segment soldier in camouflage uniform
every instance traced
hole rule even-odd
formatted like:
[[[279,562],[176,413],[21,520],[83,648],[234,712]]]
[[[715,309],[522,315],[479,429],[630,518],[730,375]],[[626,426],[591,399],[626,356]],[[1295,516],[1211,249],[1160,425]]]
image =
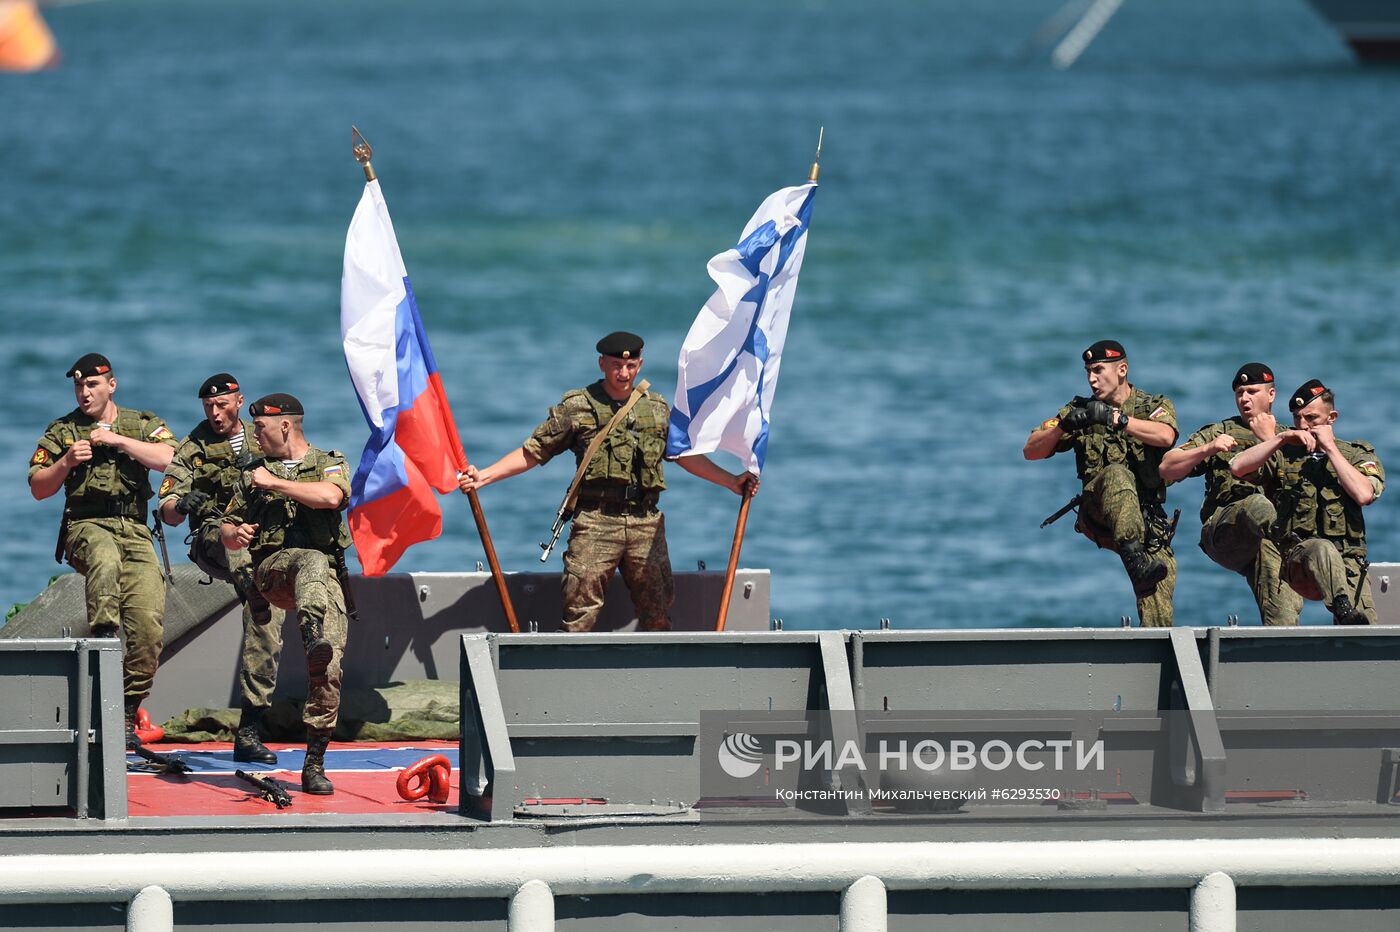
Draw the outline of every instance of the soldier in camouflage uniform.
[[[207,418],[182,439],[159,490],[161,519],[175,527],[191,516],[190,559],[212,577],[233,584],[242,604],[243,636],[238,673],[242,709],[233,749],[234,761],[276,764],[276,755],[262,744],[257,729],[271,702],[278,670],[284,612],[270,605],[254,585],[252,563],[248,551],[226,549],[219,534],[224,508],[231,501],[242,476],[238,464],[261,456],[250,422],[239,419],[244,400],[237,380],[230,373],[220,373],[205,380],[198,392]]]
[[[1289,399],[1295,427],[1238,454],[1231,463],[1232,472],[1241,478],[1255,473],[1278,511],[1272,534],[1283,556],[1282,577],[1305,599],[1324,602],[1338,624],[1377,624],[1378,620],[1369,586],[1365,586],[1366,556],[1365,524],[1361,509],[1375,501],[1383,492],[1385,473],[1373,446],[1361,441],[1342,441],[1334,437],[1333,425],[1337,419],[1333,393],[1315,378],[1301,386]]]
[[[250,406],[256,440],[268,459],[243,472],[221,526],[222,543],[231,550],[247,549],[254,569],[253,580],[258,591],[274,606],[297,613],[307,661],[309,684],[303,717],[307,730],[307,751],[302,776],[303,792],[329,796],[335,789],[324,773],[324,756],[337,720],[342,676],[341,665],[347,634],[346,603],[336,568],[351,540],[340,514],[350,497],[350,480],[343,455],[336,451],[323,452],[309,445],[302,430],[304,408],[295,397],[280,393],[264,396]]]
[[[1125,350],[1117,341],[1103,340],[1086,349],[1082,355],[1092,398],[1077,397],[1030,434],[1023,453],[1027,460],[1039,460],[1073,449],[1083,490],[1076,528],[1100,547],[1118,553],[1132,582],[1142,626],[1171,626],[1176,564],[1170,545],[1170,525],[1162,510],[1166,484],[1157,471],[1165,450],[1177,440],[1177,423],[1173,404],[1168,398],[1144,393],[1127,382],[1128,364]]]
[[[146,519],[146,504],[152,495],[147,473],[165,469],[174,451],[175,439],[163,420],[151,413],[120,407],[111,399],[118,385],[108,359],[91,352],[75,362],[66,375],[72,379],[77,408],[49,424],[39,441],[29,463],[28,480],[35,499],[46,499],[62,488],[66,498],[57,556],[65,558],[85,579],[88,624],[93,637],[125,636],[124,697],[127,748],[138,746],[133,723],[141,701],[149,695],[161,653],[165,589]]]
[[[607,583],[619,568],[632,597],[641,630],[669,630],[674,591],[662,513],[657,508],[659,496],[666,486],[663,467],[670,407],[659,393],[649,391],[632,409],[625,424],[611,430],[584,472],[566,553],[562,580],[563,628],[575,632],[592,631],[602,610]],[[618,331],[597,342],[602,379],[584,388],[567,392],[525,443],[482,471],[469,466],[459,482],[463,493],[517,475],[569,449],[579,465],[592,438],[628,400],[642,365],[642,337]],[[757,492],[758,478],[748,473],[734,475],[698,454],[677,460],[683,469],[742,495]]]
[[[1269,535],[1277,516],[1275,507],[1252,478],[1236,478],[1229,469],[1234,455],[1276,435],[1276,422],[1271,410],[1275,395],[1274,376],[1269,366],[1250,362],[1239,369],[1232,382],[1239,416],[1204,426],[1164,457],[1158,472],[1170,483],[1189,476],[1205,476],[1205,497],[1200,514],[1202,523],[1200,547],[1214,562],[1245,577],[1253,593],[1264,625],[1296,625],[1303,600],[1281,579],[1281,554]]]

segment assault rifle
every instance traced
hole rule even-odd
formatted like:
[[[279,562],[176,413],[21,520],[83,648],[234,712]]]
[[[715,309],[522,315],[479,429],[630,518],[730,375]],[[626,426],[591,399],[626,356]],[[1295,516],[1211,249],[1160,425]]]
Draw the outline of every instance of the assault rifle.
[[[649,381],[643,380],[634,387],[631,395],[626,402],[595,435],[581,458],[576,473],[556,514],[548,543],[540,543],[543,552],[539,562],[547,562],[562,533],[563,528],[573,516],[580,486],[584,475],[590,463],[613,427],[625,421],[627,415],[649,388]]]
[[[334,551],[333,561],[337,577],[342,593],[348,619],[352,621],[358,622],[357,610],[351,586],[351,580],[344,549],[337,546]]]
[[[263,778],[241,770],[235,770],[235,776],[240,779],[251,784],[257,789],[259,797],[267,801],[274,803],[279,810],[292,806],[292,800],[285,788],[275,778]]]
[[[183,761],[173,755],[155,752],[138,745],[132,752],[137,756],[148,762],[148,765],[136,765],[136,769],[146,772],[159,773],[184,774],[192,772],[192,768]]]
[[[1077,494],[1058,510],[1048,517],[1040,524],[1040,528],[1042,529],[1056,522],[1072,510],[1076,509],[1081,503],[1083,499],[1083,493]]]
[[[153,526],[152,533],[159,550],[163,565],[165,579],[167,586],[173,586],[173,576],[167,548],[166,538],[159,508],[152,511]]]

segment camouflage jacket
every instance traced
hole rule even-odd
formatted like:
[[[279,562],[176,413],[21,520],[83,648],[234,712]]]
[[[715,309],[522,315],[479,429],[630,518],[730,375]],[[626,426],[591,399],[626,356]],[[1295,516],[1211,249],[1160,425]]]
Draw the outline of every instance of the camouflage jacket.
[[[259,525],[249,550],[254,562],[258,563],[278,550],[293,548],[313,549],[328,553],[348,548],[352,543],[340,513],[349,505],[350,477],[344,456],[337,451],[323,452],[313,447],[295,464],[286,467],[281,461],[269,459],[261,463],[276,477],[301,482],[330,481],[345,494],[338,509],[316,509],[301,504],[286,496],[265,490],[254,489],[250,483],[251,471],[241,473],[231,502],[224,515],[224,522],[232,524],[248,523]]]
[[[1077,472],[1081,482],[1087,483],[1110,464],[1125,464],[1135,476],[1140,499],[1144,505],[1162,503],[1165,499],[1166,482],[1159,476],[1158,467],[1167,449],[1150,446],[1124,432],[1102,425],[1094,425],[1086,429],[1064,436],[1053,452],[1065,452],[1073,448],[1076,455]],[[1134,387],[1120,410],[1128,416],[1168,424],[1176,433],[1178,426],[1173,403],[1164,396],[1150,395]],[[1055,425],[1074,408],[1086,405],[1090,398],[1076,397],[1072,402],[1064,406],[1047,426]]]
[[[1189,450],[1204,446],[1223,434],[1228,434],[1235,439],[1236,445],[1231,451],[1211,455],[1197,465],[1188,475],[1205,477],[1205,494],[1200,515],[1203,524],[1218,510],[1261,490],[1258,473],[1250,477],[1238,478],[1231,473],[1230,464],[1235,455],[1261,442],[1241,417],[1235,416],[1224,421],[1205,425],[1189,436],[1180,449]]]
[[[148,468],[129,456],[109,446],[93,446],[93,458],[71,470],[64,480],[67,513],[76,518],[119,515],[144,520],[145,503],[152,497]],[[48,425],[38,442],[29,464],[29,477],[51,465],[79,440],[88,440],[99,423],[77,408]],[[110,428],[114,433],[148,442],[176,445],[175,438],[162,419],[150,412],[119,407],[117,415]]]
[[[1325,454],[1309,453],[1300,445],[1286,445],[1278,449],[1257,473],[1266,492],[1277,508],[1278,516],[1274,529],[1275,538],[1282,540],[1291,536],[1302,539],[1321,538],[1335,542],[1344,550],[1365,554],[1365,524],[1361,506],[1345,492],[1334,467]],[[1373,447],[1365,442],[1337,440],[1338,446],[1345,459],[1369,479],[1377,496],[1383,491],[1385,478],[1383,466]]]
[[[208,420],[204,420],[182,439],[160,485],[158,496],[161,505],[181,497],[191,491],[201,491],[212,497],[190,520],[192,528],[218,518],[223,508],[229,504],[239,484],[240,472],[236,464],[238,458],[228,438],[216,435]],[[261,457],[261,451],[254,439],[251,423],[245,420],[240,422],[243,439],[242,452],[254,458]]]
[[[580,486],[581,492],[631,485],[648,492],[658,492],[666,487],[663,466],[670,407],[662,395],[648,391],[629,413],[626,423],[611,430],[602,446],[589,463]],[[595,435],[624,403],[615,401],[608,396],[601,380],[587,387],[566,393],[559,404],[550,409],[547,418],[523,444],[523,449],[542,464],[567,449],[573,451],[577,465]]]

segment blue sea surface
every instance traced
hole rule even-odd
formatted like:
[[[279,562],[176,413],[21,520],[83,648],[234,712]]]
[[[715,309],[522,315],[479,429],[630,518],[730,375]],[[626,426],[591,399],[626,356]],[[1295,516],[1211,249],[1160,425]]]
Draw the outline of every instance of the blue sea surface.
[[[0,76],[0,379],[0,452],[10,464],[0,495],[0,607],[31,598],[49,579],[60,500],[33,501],[23,479],[35,438],[74,402],[64,372],[81,353],[100,350],[115,362],[121,403],[159,412],[182,434],[202,417],[195,389],[208,374],[230,369],[254,395],[288,390],[305,400],[309,439],[357,458],[367,434],[339,349],[338,294],[344,234],[363,185],[349,148],[352,122],[368,136],[414,287],[470,459],[484,465],[519,444],[562,392],[596,377],[594,340],[616,328],[646,335],[646,377],[670,396],[680,342],[712,288],[704,263],[731,245],[764,195],[805,178],[819,126],[827,128],[822,178],[778,390],[762,491],[751,512],[742,564],[773,569],[773,611],[791,628],[864,627],[1113,625],[1134,606],[1120,563],[1061,524],[1036,526],[1077,490],[1071,458],[1023,462],[1026,433],[1085,388],[1077,353],[1102,336],[1127,344],[1136,385],[1174,398],[1184,431],[1234,413],[1229,379],[1242,361],[1269,361],[1285,389],[1319,376],[1338,392],[1339,436],[1368,439],[1400,469],[1400,342],[1395,331],[1400,265],[1400,71],[1363,69],[1303,0],[1128,2],[1074,68],[1059,72],[1023,47],[1055,0],[645,3],[641,0],[174,2],[112,0],[47,10],[65,58],[52,72]],[[1173,486],[1168,507],[1180,507],[1178,624],[1258,623],[1246,585],[1198,552],[1200,481]],[[484,491],[481,498],[506,570],[531,570],[571,471],[562,461]],[[675,567],[724,566],[738,509],[735,496],[672,468],[665,506]],[[400,569],[469,570],[483,556],[464,498],[445,498],[445,535],[409,551]],[[1373,559],[1400,560],[1400,505],[1388,495],[1366,511]],[[1330,620],[1312,603],[1304,621]]]

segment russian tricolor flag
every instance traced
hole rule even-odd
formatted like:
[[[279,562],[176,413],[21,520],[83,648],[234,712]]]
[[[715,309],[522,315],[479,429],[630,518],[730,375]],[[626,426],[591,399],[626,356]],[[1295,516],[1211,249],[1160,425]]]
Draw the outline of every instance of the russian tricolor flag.
[[[347,365],[371,434],[352,482],[348,522],[365,576],[380,576],[387,572],[410,545],[438,537],[442,526],[441,510],[432,489],[445,494],[458,488],[457,476],[467,462],[426,335],[378,180],[368,182],[350,225],[345,246],[341,302],[341,329]]]

